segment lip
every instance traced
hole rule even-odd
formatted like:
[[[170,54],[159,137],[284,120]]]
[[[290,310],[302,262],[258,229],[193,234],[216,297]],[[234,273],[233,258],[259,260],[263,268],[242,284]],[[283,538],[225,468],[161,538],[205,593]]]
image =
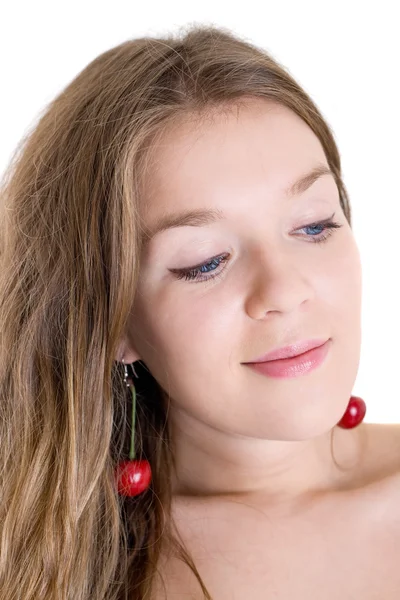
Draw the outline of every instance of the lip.
[[[325,339],[317,339],[313,339],[305,340],[297,342],[295,344],[277,349],[244,364],[248,364],[259,363],[268,361],[273,360],[290,358],[296,356],[303,354],[314,348],[321,346],[329,340]]]
[[[270,360],[265,362],[243,363],[254,370],[264,375],[275,378],[292,378],[303,375],[319,367],[324,361],[330,349],[331,341],[329,338],[325,343],[306,352],[299,355],[288,358]]]

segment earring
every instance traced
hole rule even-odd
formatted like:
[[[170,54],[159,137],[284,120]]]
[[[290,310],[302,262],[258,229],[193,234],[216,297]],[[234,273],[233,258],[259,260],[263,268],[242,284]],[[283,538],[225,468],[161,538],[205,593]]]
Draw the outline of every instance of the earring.
[[[127,366],[124,364],[124,381],[132,393],[132,412],[131,441],[129,459],[120,461],[116,467],[115,474],[118,492],[119,495],[132,497],[140,494],[150,486],[152,476],[150,464],[148,460],[135,460],[134,436],[135,432],[136,396],[135,388],[132,380],[128,374]],[[131,367],[135,376],[138,377],[134,369],[132,363]],[[124,359],[121,360],[124,363]]]
[[[357,396],[351,396],[349,403],[345,412],[341,419],[337,424],[340,428],[349,429],[354,428],[362,422],[365,416],[366,412],[366,405],[363,399]]]

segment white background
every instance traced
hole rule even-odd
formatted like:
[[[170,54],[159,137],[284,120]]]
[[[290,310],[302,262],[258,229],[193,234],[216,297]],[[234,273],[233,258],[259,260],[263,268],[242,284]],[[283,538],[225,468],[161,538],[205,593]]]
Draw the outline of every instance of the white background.
[[[3,0],[0,12],[0,63],[1,69],[0,110],[0,175],[5,168],[16,145],[27,130],[34,126],[41,110],[98,54],[128,39],[145,35],[161,36],[193,23],[221,25],[263,47],[285,66],[316,102],[332,129],[342,157],[344,181],[349,192],[353,213],[353,230],[360,250],[363,268],[363,335],[360,365],[353,392],[367,402],[366,422],[400,422],[399,362],[400,316],[399,224],[400,68],[399,4],[397,0],[382,0],[378,2],[343,0],[271,0],[236,2],[202,0],[198,3],[170,0],[143,2],[116,0],[106,2],[86,0],[62,2]]]

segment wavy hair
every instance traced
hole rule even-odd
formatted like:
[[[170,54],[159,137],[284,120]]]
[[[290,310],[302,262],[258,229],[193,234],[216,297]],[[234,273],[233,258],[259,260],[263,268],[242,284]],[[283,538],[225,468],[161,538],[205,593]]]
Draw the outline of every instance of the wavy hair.
[[[1,181],[0,232],[0,600],[141,600],[150,597],[164,541],[169,539],[177,554],[195,573],[205,598],[211,598],[193,562],[171,527],[171,470],[174,464],[166,411],[168,396],[145,367],[138,365],[136,457],[149,459],[153,474],[151,487],[135,499],[118,497],[113,471],[118,461],[127,457],[130,442],[129,419],[129,393],[123,383],[123,365],[115,360],[135,297],[144,229],[141,223],[140,198],[148,155],[154,141],[174,119],[196,115],[205,118],[217,109],[237,104],[245,97],[256,97],[280,103],[301,117],[318,137],[336,181],[344,214],[351,226],[350,202],[341,176],[340,156],[331,130],[315,104],[285,68],[262,49],[222,27],[194,25],[169,36],[131,39],[101,54],[85,67],[43,111],[16,149]]]

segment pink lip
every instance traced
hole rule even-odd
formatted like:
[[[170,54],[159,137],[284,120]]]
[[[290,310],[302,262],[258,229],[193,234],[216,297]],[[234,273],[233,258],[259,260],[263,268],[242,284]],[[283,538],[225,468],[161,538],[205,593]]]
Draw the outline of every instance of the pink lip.
[[[272,360],[280,359],[284,359],[300,355],[305,353],[312,349],[323,345],[328,340],[324,339],[311,339],[295,343],[295,344],[277,349],[255,359],[248,362],[253,363],[257,363],[264,362]]]
[[[302,354],[288,358],[270,360],[266,362],[250,363],[243,363],[260,373],[267,376],[278,378],[293,378],[307,373],[315,369],[323,363],[330,349],[330,338],[325,343]]]

